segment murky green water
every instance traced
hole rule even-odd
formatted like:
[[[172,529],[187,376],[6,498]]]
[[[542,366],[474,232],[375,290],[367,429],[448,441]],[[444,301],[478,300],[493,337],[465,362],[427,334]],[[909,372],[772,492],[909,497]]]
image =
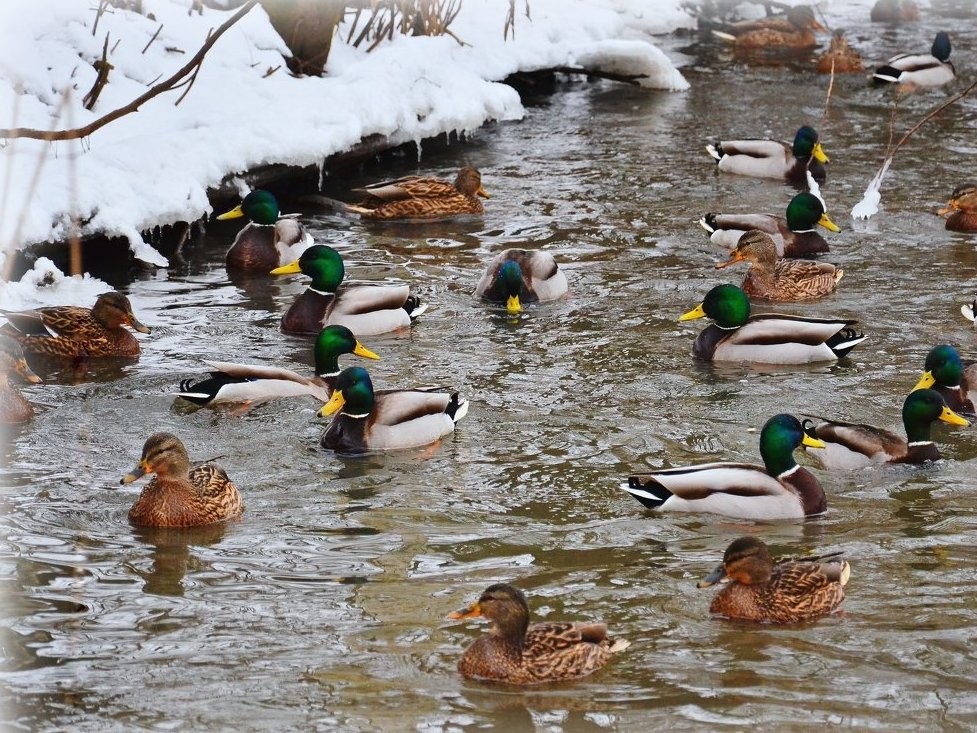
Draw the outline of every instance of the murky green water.
[[[950,342],[977,358],[977,339],[957,310],[975,292],[977,238],[947,232],[933,212],[973,172],[975,102],[965,102],[922,131],[900,154],[883,188],[884,213],[860,224],[846,217],[881,161],[891,97],[865,86],[862,77],[838,79],[822,134],[832,162],[824,195],[843,233],[832,236],[830,260],[847,269],[839,292],[820,303],[781,310],[859,316],[871,338],[842,364],[773,372],[696,365],[689,355],[699,325],[674,322],[714,284],[742,274],[711,269],[720,256],[693,221],[707,211],[780,210],[792,193],[775,182],[716,176],[701,144],[714,136],[785,135],[821,114],[828,80],[803,71],[741,66],[691,49],[687,94],[650,93],[611,84],[572,84],[531,110],[525,122],[485,128],[469,143],[424,156],[422,170],[450,177],[461,164],[478,165],[493,196],[482,222],[393,229],[311,213],[317,239],[342,249],[353,277],[407,279],[432,305],[410,333],[365,339],[384,359],[370,368],[378,385],[451,384],[472,399],[472,410],[454,435],[435,448],[345,461],[322,450],[312,402],[271,402],[244,416],[174,410],[171,392],[208,357],[303,367],[312,363],[307,343],[278,333],[278,316],[304,285],[298,278],[228,282],[222,259],[234,228],[218,228],[169,270],[122,276],[141,320],[156,327],[139,362],[25,391],[51,408],[8,438],[3,457],[3,640],[7,718],[24,729],[173,730],[596,730],[857,727],[890,730],[969,729],[977,725],[977,613],[974,609],[977,433],[941,425],[935,431],[946,458],[938,466],[819,475],[830,499],[827,517],[803,523],[754,524],[703,516],[652,516],[616,487],[628,470],[722,459],[757,460],[756,428],[776,411],[812,412],[898,427],[900,406],[932,344]],[[454,662],[478,631],[442,619],[490,583],[505,580],[526,588],[538,617],[605,620],[634,645],[604,672],[580,683],[527,692],[464,682]],[[755,532],[781,551],[844,549],[854,568],[844,615],[790,628],[758,628],[709,618],[710,592],[694,588],[731,539]],[[240,523],[185,532],[135,530],[125,517],[139,487],[116,486],[154,430],[175,431],[197,459],[217,456],[242,488],[248,509]],[[470,298],[483,261],[504,246],[551,248],[569,272],[571,296],[513,319]],[[973,20],[930,15],[922,25],[894,30],[867,26],[867,3],[828,14],[871,59],[907,45],[926,48],[938,28],[951,29],[958,67],[967,79],[977,41]],[[904,130],[945,94],[933,91],[902,100],[896,130]],[[401,170],[364,170],[363,182]]]

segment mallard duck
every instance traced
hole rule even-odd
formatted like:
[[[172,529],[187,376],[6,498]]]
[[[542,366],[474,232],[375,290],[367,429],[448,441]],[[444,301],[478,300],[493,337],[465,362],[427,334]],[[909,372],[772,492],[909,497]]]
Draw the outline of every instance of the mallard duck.
[[[140,352],[139,342],[122,325],[127,324],[140,333],[149,334],[151,329],[143,324],[134,316],[128,297],[118,292],[112,291],[99,295],[92,309],[72,306],[56,306],[18,312],[0,311],[9,321],[0,328],[0,332],[19,342],[26,353],[61,358],[100,357],[124,357],[137,356]]]
[[[352,367],[343,370],[338,376],[331,399],[319,411],[319,417],[335,415],[321,438],[322,447],[344,453],[393,450],[416,447],[432,443],[453,432],[455,424],[467,414],[469,403],[456,392],[422,389],[375,392],[369,374],[362,367]]]
[[[827,177],[823,163],[830,162],[821,145],[817,131],[809,126],[803,126],[797,131],[792,145],[772,140],[746,140],[720,141],[707,145],[706,150],[717,162],[719,171],[737,174],[765,178],[784,179],[795,185],[807,188],[807,170],[822,185]]]
[[[143,490],[129,512],[129,520],[139,526],[178,527],[199,526],[234,518],[242,514],[244,506],[238,490],[222,468],[215,464],[209,463],[191,468],[185,445],[173,434],[161,432],[151,435],[145,442],[139,464],[119,482],[128,485],[148,473],[157,474]]]
[[[7,424],[12,424],[25,422],[33,417],[34,411],[32,404],[9,382],[9,376],[11,372],[17,373],[24,381],[34,384],[41,382],[40,378],[31,370],[26,361],[21,346],[14,340],[6,336],[0,336],[0,423]]]
[[[865,70],[860,54],[850,46],[842,31],[836,31],[831,40],[829,49],[822,54],[816,59],[815,68],[818,73],[861,73]]]
[[[510,313],[520,313],[523,303],[558,299],[568,291],[567,279],[551,254],[541,250],[507,249],[492,259],[476,287],[475,295],[485,300],[505,304]]]
[[[646,507],[663,511],[706,512],[744,519],[778,519],[801,518],[826,512],[826,497],[818,480],[806,469],[798,465],[793,458],[793,451],[802,444],[815,448],[822,447],[822,442],[806,434],[796,417],[786,414],[779,414],[769,419],[763,427],[760,436],[760,452],[765,466],[742,463],[709,463],[696,466],[668,469],[630,476],[622,487]]]
[[[727,214],[707,213],[698,223],[708,232],[712,242],[729,249],[735,248],[742,235],[748,230],[758,230],[770,235],[775,244],[778,257],[796,258],[829,252],[829,245],[815,229],[818,224],[831,232],[837,232],[841,229],[828,217],[823,199],[817,194],[802,192],[793,197],[787,205],[785,217],[772,214]]]
[[[963,316],[977,328],[977,296],[970,302],[972,303],[962,305],[960,309]]]
[[[844,588],[850,577],[850,565],[836,553],[809,558],[789,558],[780,560],[775,564],[765,543],[754,537],[746,536],[733,541],[726,550],[722,562],[697,585],[700,589],[726,580],[725,585],[714,597],[710,605],[710,612],[727,618],[764,623],[785,624],[801,622],[829,614],[838,609],[844,599]]]
[[[614,654],[627,648],[631,643],[621,638],[608,637],[605,623],[539,623],[529,626],[529,609],[524,593],[509,584],[493,584],[486,589],[475,604],[450,614],[448,618],[455,620],[483,617],[492,622],[488,633],[471,644],[458,662],[458,670],[464,677],[485,680],[493,680],[518,685],[532,685],[584,677],[604,667]]]
[[[969,362],[965,367],[956,349],[950,345],[944,344],[933,347],[926,356],[923,375],[912,390],[931,388],[940,394],[948,408],[959,413],[975,414],[975,407],[968,390],[972,386],[977,387],[977,363]]]
[[[947,206],[938,211],[939,215],[944,216],[949,214],[945,226],[946,230],[961,232],[977,232],[977,185],[967,183],[956,188],[953,192]]]
[[[276,275],[300,273],[311,277],[312,281],[306,291],[298,296],[281,320],[281,329],[284,333],[299,335],[317,335],[325,326],[334,324],[343,325],[359,336],[377,335],[410,325],[411,321],[426,310],[419,297],[411,294],[409,285],[392,286],[368,284],[341,285],[344,277],[344,264],[340,255],[334,248],[324,245],[314,245],[303,253],[299,259],[285,266],[270,271]]]
[[[360,214],[365,218],[380,220],[430,220],[470,214],[483,214],[484,208],[478,197],[491,198],[481,184],[481,173],[473,167],[466,167],[461,169],[453,183],[434,178],[412,176],[375,184],[352,192],[367,197],[360,205],[347,205],[347,210]]]
[[[798,5],[789,9],[785,16],[763,18],[756,20],[746,20],[724,26],[723,30],[713,30],[713,34],[720,39],[734,44],[736,49],[753,50],[802,50],[817,47],[817,41],[813,30],[826,30],[816,19],[812,8],[807,5]]]
[[[254,190],[245,197],[240,205],[218,216],[217,221],[245,217],[251,222],[239,231],[231,247],[226,254],[226,266],[229,271],[267,273],[273,268],[284,265],[297,259],[313,242],[313,237],[293,215],[283,217],[280,213],[278,201],[271,192],[264,190]]]
[[[321,331],[314,345],[315,377],[306,377],[288,369],[214,361],[205,361],[213,370],[207,379],[195,382],[189,379],[181,381],[179,396],[200,406],[233,403],[253,404],[277,398],[310,395],[324,403],[328,401],[339,373],[338,357],[343,354],[354,354],[363,358],[376,359],[381,358],[361,344],[347,327],[331,324]]]
[[[735,263],[745,261],[751,263],[743,283],[743,290],[752,298],[774,301],[797,301],[823,297],[833,292],[843,275],[843,270],[831,264],[807,260],[777,258],[776,246],[770,236],[758,230],[751,230],[744,234],[726,262],[716,264],[719,269]]]
[[[827,469],[854,469],[877,463],[903,463],[916,464],[940,459],[940,452],[930,438],[932,423],[937,420],[960,426],[970,425],[968,421],[948,408],[940,394],[932,389],[919,389],[907,395],[902,408],[903,423],[908,440],[891,431],[879,427],[828,420],[815,416],[805,416],[804,427],[806,434],[824,443],[825,449],[816,453],[815,458]]]
[[[871,22],[900,23],[918,21],[920,15],[918,6],[914,0],[877,0],[870,12]]]
[[[853,320],[813,318],[779,314],[750,315],[750,302],[744,291],[735,285],[723,284],[711,289],[700,304],[680,317],[679,322],[708,317],[715,321],[698,335],[693,346],[693,356],[708,361],[754,362],[768,364],[804,364],[823,361],[833,361],[844,356],[867,337],[853,328],[858,322]]]
[[[948,34],[942,31],[937,34],[932,46],[930,54],[901,54],[889,59],[886,65],[878,68],[873,75],[873,80],[877,83],[897,83],[918,86],[940,86],[952,81],[955,76],[955,69],[950,61],[951,45]]]

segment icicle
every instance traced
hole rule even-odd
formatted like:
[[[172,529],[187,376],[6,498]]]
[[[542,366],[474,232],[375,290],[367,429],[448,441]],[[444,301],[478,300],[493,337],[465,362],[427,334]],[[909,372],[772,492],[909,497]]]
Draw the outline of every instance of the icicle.
[[[318,189],[321,191],[323,188],[326,175],[325,162],[325,158],[320,156],[318,163]]]
[[[417,149],[417,163],[420,164],[422,156],[422,138],[420,137],[413,139]]]

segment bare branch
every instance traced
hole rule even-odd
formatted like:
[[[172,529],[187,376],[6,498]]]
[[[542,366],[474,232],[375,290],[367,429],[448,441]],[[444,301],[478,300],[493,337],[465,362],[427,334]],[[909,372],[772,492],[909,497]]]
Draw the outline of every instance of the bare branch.
[[[248,0],[235,14],[221,25],[206,41],[188,63],[169,78],[152,87],[145,93],[129,103],[80,128],[51,131],[28,128],[20,128],[0,129],[0,138],[27,138],[51,141],[56,140],[67,140],[87,137],[100,128],[117,119],[138,110],[141,105],[160,94],[171,90],[188,76],[195,73],[195,69],[201,65],[204,57],[220,36],[257,4],[258,0]]]
[[[145,54],[148,49],[156,39],[159,35],[164,26],[161,23],[159,27],[150,39],[142,50],[141,54]]]

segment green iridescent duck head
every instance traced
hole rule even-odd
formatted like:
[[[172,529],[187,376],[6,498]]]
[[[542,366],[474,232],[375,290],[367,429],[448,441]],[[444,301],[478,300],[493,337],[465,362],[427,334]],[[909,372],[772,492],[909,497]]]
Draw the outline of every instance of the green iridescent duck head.
[[[778,414],[769,419],[762,428],[760,436],[760,452],[769,475],[776,477],[792,469],[797,465],[793,457],[793,451],[802,445],[814,448],[825,448],[825,442],[806,434],[801,424],[795,416],[787,414]]]
[[[273,269],[270,274],[279,275],[301,273],[312,278],[311,288],[319,292],[330,293],[335,293],[344,278],[344,266],[342,258],[336,250],[326,245],[313,245],[304,251],[300,258],[289,264]]]
[[[969,422],[946,406],[944,399],[939,393],[931,389],[917,389],[909,394],[904,402],[902,411],[903,421],[909,443],[930,441],[931,424],[938,419],[951,425],[968,426]]]
[[[519,313],[522,309],[519,296],[523,287],[524,279],[521,267],[515,260],[507,260],[500,268],[498,274],[498,279],[502,283],[503,289],[507,297],[506,304],[507,311],[510,313]]]
[[[331,399],[318,412],[319,417],[329,416],[340,410],[347,415],[353,417],[366,417],[374,408],[374,391],[371,379],[367,371],[361,367],[350,367],[342,371],[338,376]]]
[[[339,374],[338,356],[345,354],[352,354],[365,358],[379,360],[379,356],[364,346],[356,338],[349,328],[341,325],[329,325],[324,328],[317,337],[314,347],[315,365],[315,372],[317,376],[330,376]]]
[[[804,160],[812,157],[819,162],[824,163],[829,162],[829,158],[825,153],[819,141],[819,134],[815,129],[809,126],[801,126],[796,133],[792,148],[793,156],[799,160]]]
[[[707,317],[713,320],[720,328],[729,329],[739,328],[745,324],[750,316],[751,308],[749,300],[746,294],[740,287],[730,284],[722,284],[711,289],[700,304],[695,308],[680,316],[679,321],[684,321]]]
[[[247,195],[237,207],[216,217],[219,220],[225,220],[244,217],[257,224],[266,225],[274,225],[280,215],[279,205],[276,198],[271,192],[264,190],[254,190]]]
[[[825,205],[822,199],[816,195],[808,192],[802,192],[793,197],[786,208],[786,220],[790,230],[796,232],[812,231],[817,224],[833,232],[837,232],[841,230],[827,215]]]
[[[957,387],[960,383],[963,376],[963,366],[958,351],[951,345],[944,344],[933,347],[927,355],[924,366],[924,372],[922,376],[913,388],[912,391],[929,388],[935,385],[942,387]]]

